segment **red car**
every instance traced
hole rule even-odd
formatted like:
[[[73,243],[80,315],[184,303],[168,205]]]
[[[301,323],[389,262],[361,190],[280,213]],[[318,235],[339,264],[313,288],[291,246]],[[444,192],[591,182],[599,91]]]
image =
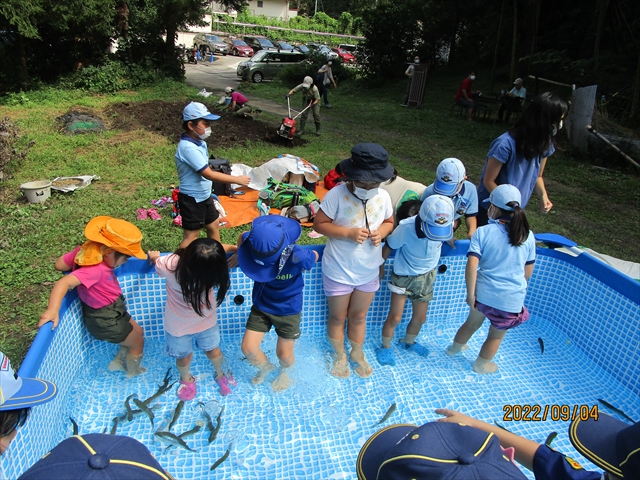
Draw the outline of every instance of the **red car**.
[[[247,43],[240,39],[234,39],[231,41],[230,50],[231,54],[235,56],[242,56],[251,57],[255,54],[253,50]]]
[[[332,51],[338,54],[338,55],[344,63],[355,63],[356,60],[354,55],[353,55],[348,51],[344,49],[340,48],[331,48]]]

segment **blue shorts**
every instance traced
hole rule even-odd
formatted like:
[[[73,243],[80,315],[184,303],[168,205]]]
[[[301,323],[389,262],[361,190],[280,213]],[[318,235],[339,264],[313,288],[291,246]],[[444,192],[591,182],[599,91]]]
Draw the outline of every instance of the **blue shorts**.
[[[174,337],[165,331],[165,352],[168,356],[179,359],[185,358],[191,354],[193,349],[193,340],[195,339],[197,348],[205,352],[208,352],[218,347],[220,343],[220,332],[219,325],[217,322],[216,325],[202,332],[194,334],[189,334],[179,337]]]

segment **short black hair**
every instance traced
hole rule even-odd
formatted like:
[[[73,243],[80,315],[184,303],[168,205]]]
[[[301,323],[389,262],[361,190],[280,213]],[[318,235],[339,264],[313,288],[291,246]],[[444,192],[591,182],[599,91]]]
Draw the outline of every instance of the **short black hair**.
[[[407,200],[399,205],[396,212],[396,220],[398,223],[402,220],[419,214],[422,203],[422,200]]]
[[[27,419],[31,409],[30,407],[21,409],[0,411],[0,438],[11,435],[16,429],[23,426]]]
[[[192,122],[197,125],[199,122],[200,121],[205,119],[201,118],[197,118],[199,119],[184,120],[182,124],[182,127],[185,132],[187,132],[189,131],[188,124],[190,122]]]

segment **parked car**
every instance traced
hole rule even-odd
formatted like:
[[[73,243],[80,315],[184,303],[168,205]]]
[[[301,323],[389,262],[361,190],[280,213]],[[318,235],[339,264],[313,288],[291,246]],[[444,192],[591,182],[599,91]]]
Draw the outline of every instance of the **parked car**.
[[[355,56],[355,52],[358,50],[358,46],[357,45],[349,44],[341,44],[337,47],[347,51],[353,55]]]
[[[295,44],[294,49],[306,55],[308,55],[312,52],[311,51],[306,45],[299,44],[301,45],[296,45]]]
[[[280,50],[289,51],[293,51],[294,49],[295,48],[291,45],[287,43],[282,41],[277,41],[279,42],[275,42],[275,46]]]
[[[246,36],[242,39],[254,50],[254,54],[261,50],[278,50],[275,46],[269,39],[265,37],[253,36]]]
[[[343,62],[347,64],[350,63],[355,63],[355,56],[346,50],[341,48],[332,48],[331,50],[336,53],[337,53],[340,58]]]
[[[243,56],[250,57],[254,55],[253,49],[244,41],[240,39],[232,39],[230,47],[230,53],[235,56]]]
[[[248,61],[238,64],[237,71],[237,76],[245,80],[250,80],[255,83],[259,83],[265,80],[270,80],[275,78],[286,66],[301,62],[307,58],[302,53],[293,51],[274,51],[262,50],[257,53]]]
[[[307,43],[307,47],[314,53],[317,52],[321,54],[328,60],[334,60],[339,58],[338,54],[332,51],[328,46],[311,42]]]
[[[226,56],[229,52],[229,48],[228,44],[224,42],[222,38],[216,35],[199,33],[194,36],[193,42],[193,46],[199,50],[202,56],[206,55],[208,52],[219,53]]]

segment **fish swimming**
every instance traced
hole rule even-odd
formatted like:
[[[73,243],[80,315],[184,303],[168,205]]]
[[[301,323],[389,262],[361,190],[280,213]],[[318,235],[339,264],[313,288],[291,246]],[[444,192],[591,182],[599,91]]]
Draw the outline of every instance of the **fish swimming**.
[[[551,444],[556,437],[557,436],[557,432],[553,431],[555,432],[551,432],[547,437],[545,441],[545,445],[549,447],[551,446]]]
[[[225,406],[223,405],[216,419],[217,423],[216,427],[213,430],[212,429],[208,438],[208,442],[209,444],[213,442],[217,436],[221,426],[221,418],[225,408]]]
[[[178,435],[178,437],[183,438],[192,435],[196,433],[201,429],[201,425],[196,425],[195,427],[187,431],[182,433],[183,434]]]
[[[133,411],[129,403],[130,400],[138,394],[134,393],[127,397],[124,403],[124,404],[126,411],[126,417],[127,421],[132,421],[133,419]]]
[[[209,439],[212,436],[214,431],[213,422],[210,415],[209,414],[206,409],[204,403],[200,402],[197,404],[202,407],[202,411],[206,419],[207,425],[207,427],[210,432]],[[209,440],[210,444],[212,440]]]
[[[634,424],[638,422],[635,421],[625,413],[621,410],[606,401],[599,398],[597,400],[601,403],[606,407],[619,414]]]
[[[544,342],[542,339],[543,338],[538,337],[538,342],[540,346],[541,352],[541,354],[543,354],[545,349]]]
[[[389,408],[386,413],[378,423],[373,426],[378,425],[379,425],[383,423],[391,417],[391,416],[395,411],[397,407],[396,403],[393,403]]]
[[[224,454],[210,467],[210,471],[214,470],[228,458],[230,453],[231,447],[231,443],[230,443],[228,448]]]
[[[172,368],[168,368],[162,383],[160,384],[158,389],[155,394],[144,400],[143,403],[148,406],[151,402],[162,395],[169,390],[174,386],[176,382],[169,384],[172,378],[170,373]]]
[[[69,419],[72,425],[73,429],[73,435],[78,435],[79,430],[77,424],[73,418],[69,417]]]
[[[112,423],[112,428],[110,432],[110,435],[116,435],[116,433],[120,419],[122,418],[117,416],[113,418]]]
[[[192,452],[196,452],[196,450],[191,449],[182,438],[170,432],[155,432],[155,436],[159,437],[161,441],[171,446],[179,446],[187,450]]]
[[[136,406],[144,413],[146,414],[150,421],[152,425],[153,428],[154,425],[154,420],[155,416],[153,412],[150,410],[148,406],[143,403],[143,402],[136,398],[134,398],[133,401]]]
[[[499,423],[494,420],[494,424],[500,428],[506,431],[511,433],[510,430],[509,430],[505,427]]]
[[[180,400],[175,408],[173,417],[168,426],[167,431],[171,431],[172,428],[178,419],[184,406],[184,401]]]

